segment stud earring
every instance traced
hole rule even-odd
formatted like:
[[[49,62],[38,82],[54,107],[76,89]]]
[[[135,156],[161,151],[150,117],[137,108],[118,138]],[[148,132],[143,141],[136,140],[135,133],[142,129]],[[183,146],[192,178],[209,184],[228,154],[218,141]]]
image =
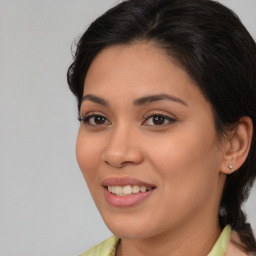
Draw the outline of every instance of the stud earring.
[[[233,171],[233,167],[230,163],[228,166],[228,167],[231,172]]]

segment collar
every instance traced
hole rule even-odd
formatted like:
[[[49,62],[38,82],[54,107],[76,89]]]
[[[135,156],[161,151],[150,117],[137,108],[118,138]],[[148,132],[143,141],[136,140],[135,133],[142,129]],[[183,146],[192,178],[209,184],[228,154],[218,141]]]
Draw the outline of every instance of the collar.
[[[207,256],[224,256],[224,255],[226,251],[227,247],[230,237],[231,233],[231,229],[230,225],[226,225],[221,234],[213,247],[211,251]]]

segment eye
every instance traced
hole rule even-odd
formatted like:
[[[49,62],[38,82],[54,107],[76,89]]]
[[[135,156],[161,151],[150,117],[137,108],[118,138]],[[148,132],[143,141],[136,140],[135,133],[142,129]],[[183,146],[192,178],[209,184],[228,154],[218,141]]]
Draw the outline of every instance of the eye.
[[[176,122],[176,120],[168,116],[161,114],[157,113],[159,114],[151,114],[147,116],[146,117],[146,121],[142,124],[148,123],[145,125],[154,126],[161,126]]]
[[[108,120],[108,119],[101,115],[97,114],[91,114],[93,115],[88,115],[83,118],[79,118],[79,121],[85,123],[86,125],[95,126],[107,125],[111,123]]]

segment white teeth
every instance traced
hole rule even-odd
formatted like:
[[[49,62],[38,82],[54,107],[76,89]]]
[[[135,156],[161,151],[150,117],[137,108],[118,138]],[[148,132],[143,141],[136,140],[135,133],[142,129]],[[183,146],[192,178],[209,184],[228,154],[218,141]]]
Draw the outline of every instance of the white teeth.
[[[146,192],[147,188],[144,186],[143,186],[140,188],[141,192]]]
[[[114,192],[112,189],[112,193],[114,193],[118,195],[122,194],[123,192],[123,190],[121,186],[111,186],[114,188]]]
[[[127,186],[108,186],[108,191],[119,196],[125,196],[142,192],[145,192],[150,190],[153,188],[148,188],[144,186],[140,186],[134,185],[135,186],[129,185],[125,185]]]
[[[133,191],[131,186],[129,185],[127,185],[123,187],[123,193],[124,195],[128,195],[132,193]]]
[[[136,185],[135,186],[134,185],[132,189],[133,191],[131,192],[135,193],[139,193],[140,191],[140,187]]]

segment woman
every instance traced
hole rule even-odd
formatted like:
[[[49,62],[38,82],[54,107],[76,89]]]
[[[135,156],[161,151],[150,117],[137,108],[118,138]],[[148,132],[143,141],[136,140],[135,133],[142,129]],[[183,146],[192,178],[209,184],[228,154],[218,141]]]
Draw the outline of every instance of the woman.
[[[256,45],[252,38],[236,16],[227,8],[216,2],[208,0],[129,0],[119,4],[94,21],[79,40],[73,62],[68,71],[68,83],[78,102],[79,118],[81,124],[77,140],[77,160],[95,202],[106,224],[115,236],[81,255],[162,255],[216,255],[253,255],[256,250],[256,243],[251,229],[241,208],[242,203],[246,200],[256,175],[256,67]]]

